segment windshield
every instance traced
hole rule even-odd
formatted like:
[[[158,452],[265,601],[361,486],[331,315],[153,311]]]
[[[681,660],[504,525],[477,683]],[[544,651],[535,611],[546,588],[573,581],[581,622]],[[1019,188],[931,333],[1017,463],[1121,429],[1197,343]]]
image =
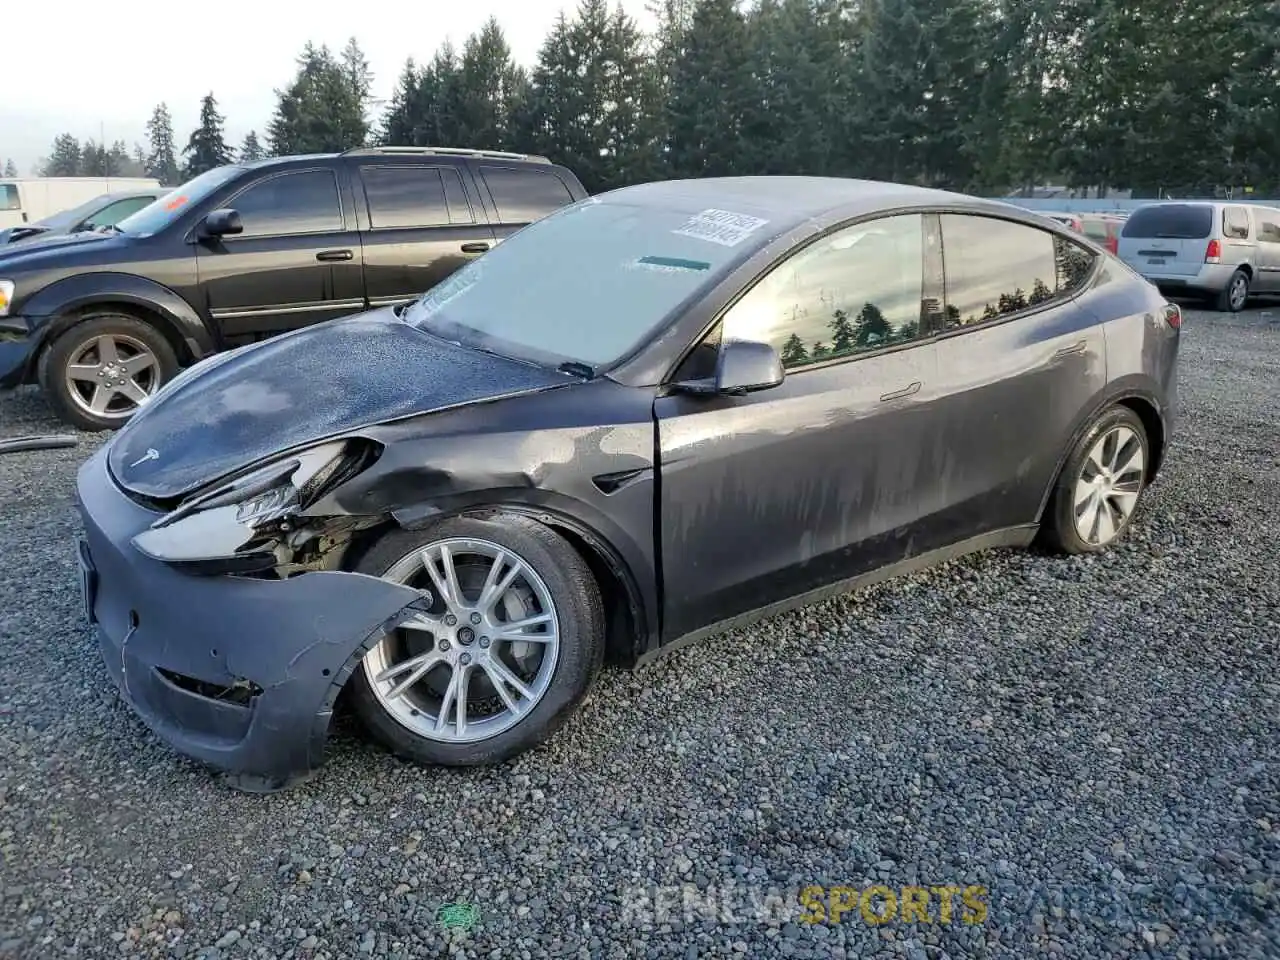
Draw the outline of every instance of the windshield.
[[[700,213],[588,200],[557,212],[523,229],[428,292],[405,313],[405,321],[444,338],[535,360],[572,360],[596,368],[608,366],[629,354],[689,297],[713,282],[756,245],[745,241],[768,221],[727,211],[707,210]]]
[[[1212,231],[1213,207],[1206,204],[1159,204],[1137,209],[1127,220],[1121,234],[1123,238],[1144,239],[1160,238],[1169,239],[1206,239]]]
[[[212,169],[192,179],[116,224],[122,232],[143,236],[153,235],[176,219],[193,204],[200,202],[218,188],[241,173],[245,169],[237,165],[227,165]]]

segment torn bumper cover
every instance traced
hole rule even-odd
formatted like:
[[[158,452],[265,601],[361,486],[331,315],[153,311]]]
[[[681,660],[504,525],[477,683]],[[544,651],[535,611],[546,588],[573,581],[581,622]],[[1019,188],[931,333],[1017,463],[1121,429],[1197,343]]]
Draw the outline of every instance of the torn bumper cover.
[[[86,533],[80,551],[86,613],[97,632],[102,655],[125,699],[151,730],[179,752],[236,775],[243,789],[275,790],[310,774],[322,763],[327,732],[336,696],[363,652],[418,599],[417,591],[369,576],[340,572],[310,572],[283,580],[191,575],[142,554],[130,541],[159,517],[125,497],[107,473],[105,447],[85,463],[78,474],[77,495]]]

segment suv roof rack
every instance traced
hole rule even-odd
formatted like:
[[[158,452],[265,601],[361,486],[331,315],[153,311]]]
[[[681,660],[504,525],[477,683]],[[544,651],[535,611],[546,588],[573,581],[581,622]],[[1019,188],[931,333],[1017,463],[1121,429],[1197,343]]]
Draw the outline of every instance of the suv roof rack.
[[[431,155],[462,156],[489,159],[514,160],[550,164],[550,159],[545,156],[492,150],[451,147],[421,146],[379,146],[354,148],[343,152],[341,156],[413,155]]]

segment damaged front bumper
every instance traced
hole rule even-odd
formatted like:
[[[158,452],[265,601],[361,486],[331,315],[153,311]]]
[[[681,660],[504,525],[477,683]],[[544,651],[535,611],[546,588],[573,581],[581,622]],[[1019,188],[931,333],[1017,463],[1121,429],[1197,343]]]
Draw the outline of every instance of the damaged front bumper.
[[[237,787],[263,791],[280,789],[311,774],[323,762],[324,746],[336,696],[365,650],[405,615],[419,596],[413,589],[360,574],[331,571],[307,572],[284,580],[187,574],[139,552],[130,541],[160,517],[124,496],[107,472],[105,447],[84,464],[78,475],[77,495],[86,533],[80,549],[86,612],[97,632],[102,655],[126,701],[154,733],[178,751],[231,774]]]

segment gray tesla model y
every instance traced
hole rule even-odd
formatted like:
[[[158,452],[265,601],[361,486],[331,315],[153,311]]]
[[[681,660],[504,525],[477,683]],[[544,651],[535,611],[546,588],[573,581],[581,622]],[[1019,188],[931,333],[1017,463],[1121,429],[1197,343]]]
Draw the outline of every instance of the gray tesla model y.
[[[82,468],[77,486],[86,532],[80,551],[87,611],[121,693],[155,732],[179,750],[237,775],[244,787],[276,788],[316,769],[340,693],[381,743],[416,762],[464,765],[504,760],[542,741],[575,709],[606,659],[633,666],[679,643],[879,578],[983,548],[1043,543],[1068,552],[1102,551],[1125,533],[1170,441],[1181,314],[1157,290],[1088,238],[1008,206],[954,194],[876,182],[807,178],[745,178],[653,183],[586,199],[527,227],[413,302],[315,326],[207,359],[176,377]]]

